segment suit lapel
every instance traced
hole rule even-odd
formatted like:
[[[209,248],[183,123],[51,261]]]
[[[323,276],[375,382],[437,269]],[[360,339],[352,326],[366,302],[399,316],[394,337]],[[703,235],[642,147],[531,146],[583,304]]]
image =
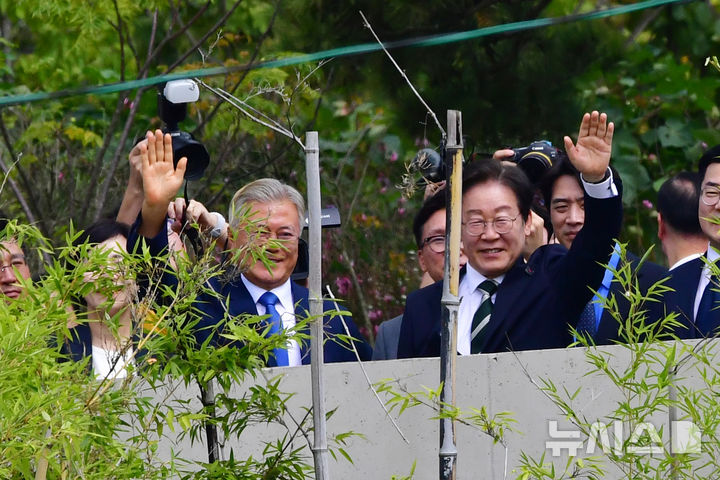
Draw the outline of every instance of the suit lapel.
[[[681,311],[681,315],[685,313],[685,321],[690,320],[694,323],[694,311],[695,299],[704,264],[705,255],[678,267],[671,272],[673,285],[675,289],[676,301]]]
[[[521,256],[513,267],[506,275],[498,289],[490,321],[486,327],[485,338],[485,345],[483,345],[482,352],[488,348],[492,349],[496,348],[495,343],[496,336],[501,336],[504,342],[504,335],[500,334],[503,330],[507,331],[513,326],[508,323],[508,319],[515,318],[519,318],[519,316],[511,316],[510,313],[515,306],[522,302],[518,302],[525,293],[523,289],[516,286],[516,282],[524,276],[529,274],[528,267]]]
[[[300,318],[304,318],[309,315],[309,309],[308,290],[292,281],[291,282],[291,286],[294,308],[295,309],[296,321]],[[300,349],[302,364],[310,364],[310,338],[309,340],[298,342]],[[307,326],[298,332],[308,335],[311,334],[308,323]]]
[[[256,305],[249,292],[240,278],[239,277],[231,282],[222,290],[227,290],[227,294],[229,294],[229,313],[234,316],[246,313],[256,315],[258,314]]]

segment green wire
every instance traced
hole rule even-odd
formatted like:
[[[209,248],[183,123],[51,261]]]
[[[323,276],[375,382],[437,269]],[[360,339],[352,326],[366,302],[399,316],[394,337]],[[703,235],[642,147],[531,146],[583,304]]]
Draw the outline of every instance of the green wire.
[[[248,65],[229,67],[218,67],[185,71],[140,79],[97,86],[79,87],[50,92],[41,92],[0,97],[0,107],[89,94],[105,94],[130,90],[162,84],[172,80],[223,75],[236,72],[256,69],[277,68],[319,61],[334,58],[374,52],[382,48],[377,42],[343,47]],[[383,43],[387,49],[409,46],[420,47],[434,46],[458,42],[504,33],[528,30],[565,23],[604,18],[671,4],[689,3],[695,0],[646,0],[634,4],[580,14],[561,17],[543,18],[492,26],[469,31],[415,38]]]

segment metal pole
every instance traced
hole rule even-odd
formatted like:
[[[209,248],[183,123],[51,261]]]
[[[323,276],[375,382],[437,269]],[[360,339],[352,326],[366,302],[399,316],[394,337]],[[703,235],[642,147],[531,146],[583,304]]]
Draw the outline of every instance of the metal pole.
[[[323,302],[321,292],[321,192],[320,185],[318,133],[314,131],[306,132],[306,164],[308,207],[309,280],[309,303],[310,313],[313,319],[311,323],[311,373],[314,437],[313,452],[316,480],[329,480],[324,380],[323,366],[324,362],[323,341]]]
[[[442,302],[442,314],[440,376],[442,387],[440,395],[441,404],[440,409],[442,414],[445,404],[454,406],[456,401],[455,394],[455,380],[457,349],[457,331],[459,300],[458,296],[459,284],[460,232],[461,219],[463,146],[462,141],[462,120],[460,111],[447,110],[447,135],[445,157],[447,185],[445,189],[446,201],[446,242],[444,276]],[[457,450],[455,442],[455,426],[453,420],[440,418],[440,429],[439,470],[441,480],[454,480],[456,476]]]

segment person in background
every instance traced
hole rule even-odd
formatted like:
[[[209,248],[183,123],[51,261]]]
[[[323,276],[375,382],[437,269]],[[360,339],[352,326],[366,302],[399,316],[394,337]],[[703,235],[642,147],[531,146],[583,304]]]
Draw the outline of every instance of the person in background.
[[[460,283],[459,295],[462,299],[458,314],[458,353],[465,354],[564,347],[571,343],[568,326],[574,324],[592,295],[591,286],[600,283],[604,270],[600,264],[606,263],[613,250],[613,240],[619,233],[622,216],[622,201],[609,168],[614,126],[605,115],[596,111],[583,115],[576,145],[569,137],[565,137],[566,150],[572,162],[581,173],[586,197],[586,226],[568,251],[560,245],[546,245],[538,248],[526,263],[521,255],[529,232],[530,210],[534,194],[533,186],[521,169],[492,160],[477,161],[464,171],[461,237],[468,262]],[[407,299],[398,348],[399,359],[440,355],[441,306],[442,285],[437,283],[410,294]]]
[[[675,290],[669,294],[667,304],[670,310],[678,313],[682,324],[675,332],[681,338],[701,338],[715,336],[720,325],[720,283],[714,273],[717,269],[710,267],[720,259],[720,145],[716,145],[705,152],[699,160],[698,173],[701,180],[700,198],[697,208],[700,226],[706,238],[706,247],[703,255],[674,267],[669,285]]]
[[[545,202],[549,209],[554,232],[559,243],[569,250],[577,236],[584,227],[586,194],[583,190],[579,173],[570,162],[563,152],[556,161],[555,165],[545,174],[541,182],[541,189]],[[610,344],[619,340],[619,325],[609,312],[603,308],[601,299],[614,295],[618,305],[618,310],[622,318],[627,318],[631,305],[624,294],[624,288],[614,277],[613,269],[619,269],[619,247],[617,246],[608,263],[611,268],[606,269],[601,282],[592,286],[597,292],[586,306],[575,325],[578,331],[590,336],[595,344]],[[667,269],[646,260],[638,268],[640,257],[628,251],[626,256],[636,274],[641,293],[646,294],[653,285],[668,276]],[[661,302],[646,304],[649,322],[657,320],[661,314]],[[614,179],[619,184],[621,179],[614,171]]]
[[[295,327],[296,316],[306,316],[309,309],[308,290],[292,282],[290,278],[298,259],[298,241],[304,216],[304,200],[297,190],[275,179],[266,178],[251,182],[237,191],[231,203],[229,225],[218,230],[226,234],[230,252],[245,252],[232,267],[233,278],[221,284],[215,277],[209,283],[218,295],[200,294],[195,305],[201,317],[196,329],[196,338],[199,345],[212,336],[211,342],[217,344],[222,340],[216,329],[228,317],[235,317],[243,314],[268,315],[267,323],[271,334]],[[182,157],[174,168],[171,138],[158,130],[147,134],[147,144],[141,145],[142,169],[144,199],[140,216],[133,227],[129,244],[134,249],[142,237],[149,247],[152,254],[157,255],[167,250],[167,236],[165,231],[168,209],[182,183],[187,160]],[[309,346],[304,342],[300,344],[291,338],[284,348],[277,348],[269,362],[269,366],[293,366],[310,363]],[[324,343],[325,362],[355,361],[355,356],[352,347],[330,339]],[[353,321],[335,314],[325,324],[328,335],[345,334],[344,321],[354,339],[362,339]],[[246,247],[249,241],[244,222],[251,220],[256,240],[265,249],[268,265],[253,257]],[[210,229],[209,215],[200,202],[190,202],[187,209],[195,212],[185,215],[197,222],[201,229]],[[354,344],[361,360],[370,360],[371,350],[364,340],[355,340]],[[325,312],[336,310],[331,302],[325,302]],[[174,208],[175,218],[181,218],[181,208]]]
[[[90,356],[89,366],[96,378],[101,380],[107,378],[123,378],[127,376],[126,367],[134,363],[132,340],[133,331],[131,305],[135,297],[135,285],[122,268],[123,256],[127,250],[128,225],[112,220],[100,220],[87,228],[76,240],[75,245],[79,246],[86,243],[99,251],[98,260],[104,263],[98,272],[84,272],[85,281],[97,287],[80,298],[76,317],[82,321],[70,322],[70,336],[63,344],[63,351],[76,362]]]
[[[420,268],[423,273],[423,279],[427,276],[431,283],[442,281],[444,275],[445,253],[446,209],[445,190],[441,188],[432,195],[426,198],[422,206],[416,215],[413,222],[413,232],[417,247],[417,257]],[[373,360],[385,360],[396,359],[402,315],[379,324],[378,330],[373,351]],[[461,265],[466,264],[467,258],[462,254],[460,260]],[[420,288],[425,286],[422,281]]]
[[[22,282],[27,282],[31,281],[31,274],[23,251],[15,239],[9,238],[0,242],[0,253],[2,257],[2,263],[0,266],[0,290],[6,300],[13,300],[19,298],[24,292],[25,288]]]
[[[658,191],[657,202],[657,209],[658,237],[668,261],[669,270],[673,270],[683,264],[698,258],[707,250],[708,240],[701,227],[698,215],[698,207],[700,195],[700,178],[698,173],[685,171],[677,174],[664,182]]]

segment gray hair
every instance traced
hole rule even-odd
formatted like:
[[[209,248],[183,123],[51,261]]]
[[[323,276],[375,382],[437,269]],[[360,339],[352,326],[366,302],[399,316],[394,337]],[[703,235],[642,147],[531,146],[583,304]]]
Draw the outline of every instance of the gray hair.
[[[229,219],[230,227],[237,228],[243,213],[246,210],[249,203],[267,203],[281,201],[289,201],[294,204],[297,210],[300,229],[304,227],[305,205],[303,197],[296,189],[273,178],[262,178],[254,181],[244,186],[236,192],[230,204]]]

